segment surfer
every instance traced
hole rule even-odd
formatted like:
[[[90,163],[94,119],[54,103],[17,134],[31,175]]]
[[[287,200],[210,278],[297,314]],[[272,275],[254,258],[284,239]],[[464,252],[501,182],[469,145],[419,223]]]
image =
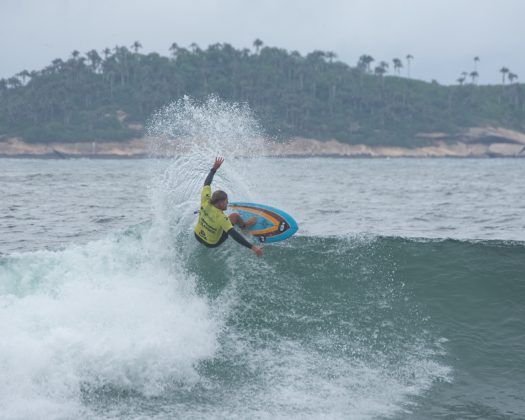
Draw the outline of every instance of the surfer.
[[[240,244],[250,249],[259,257],[263,255],[263,250],[247,241],[242,235],[233,228],[233,225],[237,225],[242,228],[249,227],[256,223],[256,218],[254,217],[244,221],[239,213],[233,213],[228,216],[223,213],[227,208],[228,204],[228,196],[224,191],[218,190],[212,193],[211,188],[213,177],[224,161],[223,157],[217,157],[213,166],[206,178],[204,184],[201,194],[201,201],[198,222],[195,228],[195,237],[199,242],[208,247],[218,247],[230,236]]]

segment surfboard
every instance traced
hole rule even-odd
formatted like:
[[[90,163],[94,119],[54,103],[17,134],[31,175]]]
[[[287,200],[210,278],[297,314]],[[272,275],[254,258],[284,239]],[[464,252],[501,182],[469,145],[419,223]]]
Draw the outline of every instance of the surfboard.
[[[256,224],[246,229],[256,240],[262,243],[271,243],[281,241],[289,238],[298,231],[298,226],[295,220],[288,213],[276,208],[261,204],[245,202],[231,202],[228,206],[229,213],[238,212],[244,220],[255,216],[257,220]]]

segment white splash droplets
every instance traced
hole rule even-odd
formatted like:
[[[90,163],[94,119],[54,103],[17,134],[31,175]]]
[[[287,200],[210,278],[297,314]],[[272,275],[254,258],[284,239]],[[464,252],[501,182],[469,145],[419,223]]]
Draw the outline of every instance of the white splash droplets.
[[[229,158],[244,157],[261,157],[265,150],[267,141],[264,137],[262,130],[253,113],[247,104],[232,103],[223,101],[214,96],[210,96],[205,102],[198,102],[186,96],[182,99],[172,103],[156,112],[148,125],[147,132],[152,141],[150,151],[152,155],[158,157],[189,156],[193,159],[201,157],[205,158],[211,155],[221,155]]]
[[[246,180],[254,159],[265,156],[269,140],[264,137],[260,125],[247,105],[223,101],[212,95],[206,101],[200,102],[187,97],[172,103],[156,112],[151,119],[147,127],[151,156],[157,158],[157,165],[150,189],[152,209],[154,216],[151,231],[152,238],[147,242],[157,248],[151,253],[157,257],[167,252],[180,257],[178,264],[183,264],[194,244],[192,229],[195,223],[195,212],[198,208],[200,193],[203,182],[216,156],[225,156],[225,162],[216,175],[213,184],[213,189],[221,189],[227,192],[231,199],[240,199],[245,200],[251,197],[251,189]],[[172,249],[177,244],[182,245],[176,250]],[[170,259],[175,262],[176,257]]]
[[[155,169],[150,188],[153,218],[150,225],[142,226],[133,234],[121,234],[83,245],[72,245],[58,252],[43,251],[23,254],[0,264],[0,276],[4,283],[0,292],[0,410],[6,418],[77,418],[86,408],[81,399],[104,387],[134,392],[147,396],[161,395],[165,388],[174,382],[190,385],[200,380],[196,367],[201,360],[212,358],[217,350],[223,315],[212,311],[208,299],[195,293],[194,276],[187,270],[187,263],[196,244],[192,234],[202,183],[216,155],[226,156],[226,162],[214,182],[214,186],[237,192],[248,190],[243,181],[244,157],[258,157],[266,145],[249,107],[212,98],[201,104],[186,98],[162,109],[153,117],[149,129],[153,156],[167,158],[154,160]]]

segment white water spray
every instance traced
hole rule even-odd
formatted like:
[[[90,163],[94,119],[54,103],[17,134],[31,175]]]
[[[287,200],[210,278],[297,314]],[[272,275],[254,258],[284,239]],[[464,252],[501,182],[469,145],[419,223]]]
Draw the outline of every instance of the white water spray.
[[[191,234],[195,222],[193,212],[198,202],[203,180],[216,155],[224,155],[228,162],[217,176],[214,185],[236,194],[248,193],[242,174],[249,164],[240,158],[260,156],[264,147],[260,130],[248,108],[211,99],[201,105],[185,99],[163,108],[152,119],[148,131],[151,138],[152,155],[156,157],[150,189],[153,216],[151,224],[83,245],[69,245],[61,251],[42,251],[9,256],[0,261],[0,406],[4,418],[62,418],[90,416],[84,401],[90,395],[108,387],[119,392],[136,392],[146,396],[160,395],[175,383],[192,384],[200,380],[195,366],[201,361],[213,357],[218,347],[217,338],[222,327],[222,314],[212,310],[208,299],[196,293],[194,279],[185,267],[194,243]]]

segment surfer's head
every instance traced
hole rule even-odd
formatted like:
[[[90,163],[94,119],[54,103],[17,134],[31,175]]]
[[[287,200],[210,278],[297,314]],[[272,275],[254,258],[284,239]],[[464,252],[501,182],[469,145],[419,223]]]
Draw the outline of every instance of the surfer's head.
[[[228,203],[228,196],[225,192],[221,190],[216,190],[218,191],[213,192],[210,202],[213,205],[219,209],[223,211],[227,209]]]

